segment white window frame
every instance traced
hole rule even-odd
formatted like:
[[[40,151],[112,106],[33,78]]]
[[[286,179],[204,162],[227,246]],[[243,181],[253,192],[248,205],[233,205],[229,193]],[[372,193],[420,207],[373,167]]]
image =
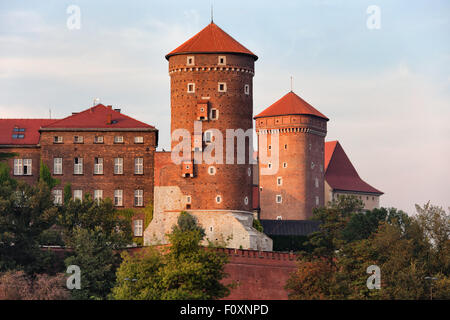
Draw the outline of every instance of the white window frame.
[[[134,191],[134,206],[138,207],[142,207],[144,205],[143,196],[143,190],[141,189],[139,189]]]
[[[247,172],[249,177],[251,176],[252,172],[252,168],[250,167],[249,167]]]
[[[54,143],[63,143],[63,137],[61,136],[54,136],[53,144]]]
[[[79,175],[83,174],[83,158],[77,157],[75,157],[74,160],[74,175]],[[78,160],[78,163],[75,162]]]
[[[219,118],[219,110],[215,108],[211,108],[210,111],[210,120],[218,120]],[[215,111],[216,116],[214,118],[213,115],[213,111]]]
[[[23,159],[14,159],[14,175],[23,175]]]
[[[244,199],[244,204],[247,205],[249,204],[249,199],[247,195]]]
[[[320,201],[320,200],[319,196],[315,196],[315,200],[317,207],[319,205]]]
[[[283,181],[282,177],[277,177],[277,186],[282,186],[283,182]]]
[[[84,143],[84,137],[82,136],[74,136],[74,143]]]
[[[117,175],[122,175],[123,173],[123,158],[114,158],[114,174]]]
[[[94,139],[94,143],[97,144],[103,144],[104,142],[104,137],[102,136],[95,136]]]
[[[287,162],[283,162],[283,168],[287,168],[287,164],[288,166]]]
[[[282,220],[282,216],[277,216],[276,220]]]
[[[226,56],[218,56],[218,65],[226,65]],[[222,59],[223,61],[220,60]]]
[[[250,88],[249,84],[245,84],[244,87],[244,93],[247,95],[251,94],[250,93]]]
[[[222,196],[220,195],[216,195],[215,200],[217,204],[218,202],[218,204],[222,202]]]
[[[143,221],[142,219],[138,219],[133,221],[133,233],[135,237],[142,237],[143,235]]]
[[[319,188],[319,182],[318,178],[315,178],[315,187],[318,188]]]
[[[78,189],[77,189],[73,191],[73,198],[74,200],[79,199],[81,202],[82,200],[83,194],[82,190]]]
[[[143,171],[144,167],[143,162],[144,164],[144,159],[142,158],[135,158],[135,165],[134,174],[143,175],[144,172]]]
[[[114,136],[114,143],[117,144],[122,144],[124,143],[124,139],[123,136]]]
[[[94,174],[103,174],[103,158],[99,157],[95,157],[97,158],[94,158]],[[97,160],[97,164],[96,162]]]
[[[282,203],[282,195],[278,194],[277,196],[276,194],[276,203]]]
[[[186,61],[186,65],[189,66],[194,66],[195,64],[195,57],[193,56],[188,56]],[[190,61],[191,59],[191,63]]]
[[[114,206],[123,206],[123,190],[117,189],[115,190],[114,191]]]
[[[212,143],[214,135],[213,136],[213,131],[209,130],[206,130],[204,133],[204,142],[207,144]],[[208,138],[209,135],[209,140]]]
[[[191,204],[192,200],[192,199],[191,195],[187,195],[186,198],[186,204]]]
[[[134,139],[134,143],[137,144],[143,144],[144,142],[144,137],[142,136],[135,136]]]
[[[208,169],[208,174],[211,175],[215,175],[217,171],[215,167],[213,166],[209,166]]]
[[[187,86],[187,93],[195,93],[195,83],[188,83]],[[192,85],[192,90],[190,90],[190,86]]]
[[[219,82],[218,85],[218,92],[223,92],[221,93],[227,92],[227,86],[226,82]],[[224,88],[222,91],[220,88],[222,84]]]
[[[272,168],[272,164],[270,161],[268,164],[268,169],[271,169]]]
[[[94,190],[94,202],[95,200],[98,204],[103,198],[103,190],[102,190],[96,189],[98,190]]]
[[[52,191],[52,193],[54,197],[54,204],[57,205],[62,205],[63,203],[63,198],[62,200],[63,194],[63,193],[61,189],[56,189]]]
[[[23,175],[27,176],[31,176],[32,174],[32,159],[23,159],[23,167],[22,171]]]
[[[53,174],[58,175],[62,174],[63,172],[62,168],[63,164],[63,158],[59,158],[53,158],[54,161],[53,166]]]

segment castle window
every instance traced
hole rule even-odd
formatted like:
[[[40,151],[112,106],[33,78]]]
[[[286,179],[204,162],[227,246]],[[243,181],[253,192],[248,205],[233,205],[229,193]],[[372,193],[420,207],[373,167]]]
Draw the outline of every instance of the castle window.
[[[217,195],[216,198],[216,203],[221,203],[222,201],[222,199],[220,195]]]
[[[98,158],[97,156],[94,160],[94,174],[103,174],[103,158]]]
[[[79,175],[83,174],[83,158],[79,158],[78,157],[74,158],[74,173],[75,175]]]
[[[268,168],[271,169],[272,167],[272,163],[269,162],[268,164]]]
[[[311,169],[314,169],[315,165],[314,162],[311,162]]]
[[[194,65],[195,58],[193,57],[195,56],[188,56],[187,59],[187,65],[190,66]]]
[[[136,136],[134,139],[135,144],[141,144],[145,141],[144,140],[143,136]]]
[[[218,85],[218,91],[221,92],[226,92],[227,90],[227,88],[226,83],[222,82],[219,82]]]
[[[99,144],[105,143],[104,142],[104,137],[102,136],[95,136],[94,139],[94,143]]]
[[[282,185],[282,177],[278,177],[277,180],[277,185],[280,186]]]
[[[250,167],[248,169],[248,176],[251,176],[252,171]]]
[[[317,207],[319,204],[319,196],[316,196],[315,199]]]
[[[123,158],[115,158],[114,161],[114,174],[123,174]]]
[[[283,168],[287,168],[287,162],[283,162]]]
[[[143,158],[135,158],[135,174],[137,174],[142,175],[143,173]]]
[[[82,201],[82,190],[74,190],[73,195],[74,200],[78,199],[78,200]]]
[[[369,197],[367,195],[366,200],[369,200]]]
[[[187,204],[191,204],[192,199],[190,195],[187,195],[186,198],[186,202]]]
[[[285,144],[284,147],[285,151],[287,148],[287,144]]]
[[[262,192],[263,191],[263,187],[260,187],[260,191]]]
[[[319,182],[318,178],[315,178],[315,187],[318,188],[319,188]]]
[[[211,143],[212,141],[213,135],[212,131],[206,131],[204,134],[204,139],[205,143]]]
[[[187,88],[187,92],[190,93],[194,93],[195,91],[195,84],[193,83],[188,83]]]
[[[213,120],[218,120],[219,116],[219,110],[217,109],[211,109],[210,114],[210,119]]]
[[[100,202],[103,198],[103,190],[94,190],[94,201],[96,201],[97,203],[101,203]]]
[[[271,145],[270,146],[269,144],[268,149],[271,150]]]
[[[62,174],[62,158],[54,158],[54,162],[53,171],[54,174]]]
[[[124,136],[115,136],[114,139],[114,143],[122,143],[124,142],[123,137]]]
[[[122,206],[123,204],[123,190],[114,190],[114,205],[117,206]]]
[[[83,136],[74,136],[74,143],[83,143],[84,139],[83,140]]]
[[[226,56],[219,56],[218,59],[218,65],[226,65]]]
[[[211,175],[215,175],[216,173],[216,168],[213,166],[209,166],[208,169],[208,173]]]
[[[248,84],[245,84],[244,87],[244,93],[247,95],[251,94],[250,93],[250,88]]]
[[[375,200],[375,197],[372,197],[372,200]]]
[[[61,136],[54,136],[53,144],[54,143],[63,143],[63,137]]]
[[[134,193],[134,205],[138,207],[139,207],[143,206],[143,190],[135,190]]]
[[[245,197],[244,200],[244,204],[247,205],[248,205],[249,201],[248,197]]]
[[[135,220],[133,221],[134,225],[134,236],[137,237],[142,237],[143,233],[143,220]]]
[[[282,216],[277,216],[276,220],[282,220]]]
[[[62,190],[60,189],[56,189],[58,190],[54,190],[52,191],[54,198],[54,204],[57,205],[62,205],[63,201],[62,200]]]
[[[282,196],[280,195],[276,195],[276,203],[282,203]]]

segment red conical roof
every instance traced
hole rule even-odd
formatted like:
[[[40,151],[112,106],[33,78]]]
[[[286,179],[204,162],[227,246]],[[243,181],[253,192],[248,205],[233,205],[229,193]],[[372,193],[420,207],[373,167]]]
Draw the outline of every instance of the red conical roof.
[[[234,53],[250,55],[257,61],[258,57],[234,39],[215,24],[212,21],[211,23],[194,36],[166,55],[166,59],[173,55],[191,53]]]
[[[329,119],[324,115],[293,92],[291,91],[284,96],[273,104],[257,115],[253,118],[267,117],[274,116],[287,115],[300,114],[307,115],[311,115],[322,118],[328,121]]]
[[[324,157],[325,165],[325,179],[329,186],[335,190],[345,191],[349,191],[382,195],[384,193],[373,187],[361,179],[342,147],[338,141],[325,142],[325,153]]]

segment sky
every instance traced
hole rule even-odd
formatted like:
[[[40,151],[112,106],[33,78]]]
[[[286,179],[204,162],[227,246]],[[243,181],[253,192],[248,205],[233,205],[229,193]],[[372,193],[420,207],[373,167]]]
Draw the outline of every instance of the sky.
[[[398,208],[414,214],[414,204],[423,204],[429,201],[446,209],[450,206],[450,38],[450,1],[317,0],[293,1],[213,1],[209,0],[173,1],[50,0],[44,1],[0,1],[0,118],[48,118],[61,118],[90,107],[96,97],[103,103],[121,109],[126,114],[157,127],[160,132],[160,148],[170,149],[170,106],[168,64],[164,56],[206,26],[211,20],[211,2],[214,7],[214,22],[259,57],[255,66],[254,91],[254,114],[258,113],[290,91],[290,77],[293,76],[293,90],[329,118],[326,141],[339,140],[361,177],[367,182],[385,193],[381,198],[381,206]],[[80,8],[80,29],[68,29],[67,22],[72,13],[66,11],[71,4]],[[367,20],[373,21],[373,11],[366,12],[371,4],[379,8],[379,29],[368,28]]]

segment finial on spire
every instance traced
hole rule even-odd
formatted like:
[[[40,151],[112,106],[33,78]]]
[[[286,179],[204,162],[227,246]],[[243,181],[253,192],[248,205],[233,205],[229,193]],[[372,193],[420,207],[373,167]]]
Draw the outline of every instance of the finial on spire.
[[[211,2],[211,23],[213,23],[213,5]]]
[[[293,92],[293,78],[291,75],[290,80],[291,92]]]

